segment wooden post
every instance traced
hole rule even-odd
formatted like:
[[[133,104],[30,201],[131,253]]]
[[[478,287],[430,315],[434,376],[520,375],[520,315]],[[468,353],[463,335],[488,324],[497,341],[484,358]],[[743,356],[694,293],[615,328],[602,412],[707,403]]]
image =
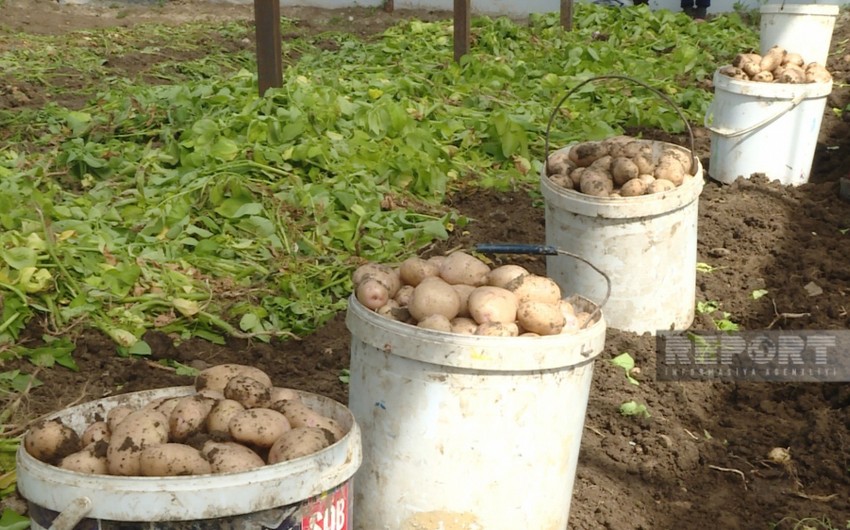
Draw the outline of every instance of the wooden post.
[[[383,7],[385,12],[389,13],[393,13],[394,11],[394,0],[384,0]]]
[[[254,10],[256,37],[259,94],[262,97],[268,89],[273,87],[278,88],[282,86],[282,61],[280,23],[280,5],[279,0],[254,0]]]
[[[454,42],[454,55],[455,61],[460,61],[461,57],[469,52],[471,31],[471,21],[470,8],[471,0],[454,0],[454,32],[453,36]]]
[[[568,31],[572,31],[572,12],[573,4],[572,0],[560,0],[560,22],[563,28]]]

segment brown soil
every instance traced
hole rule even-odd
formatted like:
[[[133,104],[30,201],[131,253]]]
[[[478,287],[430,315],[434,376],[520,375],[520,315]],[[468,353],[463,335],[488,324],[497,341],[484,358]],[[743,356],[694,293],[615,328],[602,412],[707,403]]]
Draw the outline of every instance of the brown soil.
[[[571,528],[606,529],[743,528],[805,528],[796,522],[805,518],[829,519],[837,529],[850,523],[850,385],[842,384],[768,383],[665,383],[654,380],[655,358],[653,338],[609,330],[606,349],[596,366],[571,514]],[[698,259],[717,268],[712,272],[698,274],[697,300],[718,302],[745,329],[845,329],[849,326],[850,252],[850,204],[838,200],[838,179],[850,171],[850,134],[840,112],[850,101],[850,62],[844,60],[850,29],[846,12],[839,20],[833,38],[834,53],[828,62],[837,82],[826,109],[810,184],[791,190],[756,178],[726,187],[709,182],[700,198]],[[337,377],[348,364],[350,336],[341,314],[303,341],[270,344],[233,340],[222,347],[194,339],[175,346],[169,337],[151,332],[146,338],[155,350],[151,360],[117,358],[113,344],[95,332],[81,335],[74,356],[80,372],[54,368],[37,374],[46,384],[30,392],[24,405],[31,417],[110,394],[192,383],[151,361],[170,357],[197,367],[227,362],[251,363],[267,371],[278,384],[322,394],[346,402],[348,389]],[[28,32],[60,32],[78,28],[229,17],[250,20],[251,7],[171,1],[161,8],[78,8],[37,0],[7,0],[1,23]],[[480,192],[453,197],[451,205],[473,220],[466,234],[456,236],[428,252],[487,241],[543,243],[544,231],[542,206],[525,191],[509,193]],[[438,17],[435,13],[394,13],[357,9],[338,12],[291,8],[283,14],[302,20],[301,27],[327,28],[335,23],[366,35],[404,16]],[[631,385],[607,359],[628,351],[641,369],[640,385]],[[640,420],[619,415],[619,404],[633,399],[646,405],[652,417]],[[773,447],[790,448],[794,466],[788,469],[765,461]],[[113,58],[114,67],[140,71],[149,59]],[[697,153],[707,165],[708,137],[697,128]],[[14,104],[8,80],[0,85],[0,106]],[[685,145],[684,139],[644,130],[644,136]],[[543,260],[530,258],[522,262],[535,272],[545,272]],[[35,87],[17,87],[33,102],[42,101]],[[694,329],[712,329],[711,319],[700,315]],[[812,297],[805,287],[813,281],[823,292]],[[765,288],[769,294],[755,301],[750,293]],[[826,528],[809,520],[809,527]]]

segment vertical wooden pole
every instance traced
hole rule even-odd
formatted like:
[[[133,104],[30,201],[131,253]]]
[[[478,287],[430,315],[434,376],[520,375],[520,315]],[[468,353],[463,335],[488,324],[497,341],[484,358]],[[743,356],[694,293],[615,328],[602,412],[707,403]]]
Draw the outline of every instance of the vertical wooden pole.
[[[470,14],[471,0],[454,0],[454,57],[455,61],[460,61],[461,57],[469,52],[471,31],[471,16]]]
[[[394,0],[384,0],[384,2],[383,7],[385,12],[390,13],[394,12]]]
[[[563,28],[568,31],[572,31],[572,16],[573,0],[560,0],[560,22]]]
[[[259,91],[261,98],[269,88],[282,86],[282,61],[280,23],[280,5],[279,0],[254,0],[254,11],[256,35],[258,78]]]

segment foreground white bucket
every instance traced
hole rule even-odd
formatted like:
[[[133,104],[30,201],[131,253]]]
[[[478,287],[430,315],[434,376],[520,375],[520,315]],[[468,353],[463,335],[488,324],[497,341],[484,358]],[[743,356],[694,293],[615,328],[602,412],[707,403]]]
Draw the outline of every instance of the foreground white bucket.
[[[362,429],[364,461],[355,478],[354,521],[356,530],[561,530],[566,529],[595,357],[604,349],[606,323],[602,317],[579,334],[529,338],[469,336],[423,329],[387,319],[363,307],[354,297],[350,298],[346,323],[352,335],[349,406]]]
[[[780,45],[788,51],[800,54],[806,63],[817,62],[826,66],[836,19],[839,13],[839,6],[823,4],[798,4],[783,3],[763,5],[760,9],[760,50],[762,54],[775,45]]]
[[[28,502],[32,529],[70,530],[81,520],[79,528],[159,528],[194,530],[205,528],[304,530],[322,529],[345,530],[351,527],[351,480],[362,459],[359,427],[346,407],[328,398],[300,391],[303,402],[313,409],[338,421],[348,432],[342,440],[318,453],[290,461],[245,472],[185,477],[123,477],[85,474],[64,470],[36,460],[21,447],[17,454],[17,486],[20,493]],[[174,387],[115,396],[70,408],[51,416],[80,432],[97,418],[103,418],[108,410],[119,405],[140,407],[157,398],[194,394],[194,387]],[[146,526],[122,524],[118,522],[167,522],[175,523]]]
[[[779,180],[782,184],[795,186],[808,182],[827,99],[832,89],[832,83],[784,84],[736,80],[719,73],[719,68],[714,75],[715,94],[705,118],[705,125],[711,132],[711,146],[709,174],[714,180],[729,184],[739,177],[749,178],[755,173],[763,173],[771,180]]]
[[[699,159],[697,173],[671,192],[625,198],[595,197],[554,185],[545,174],[541,174],[541,188],[545,203],[545,223],[546,243],[584,257],[603,271],[611,279],[611,294],[605,305],[605,318],[609,327],[625,331],[654,334],[659,330],[686,329],[694,320],[696,277],[698,199],[703,187],[703,172]],[[557,282],[563,291],[579,293],[591,299],[600,299],[604,292],[593,270],[578,261],[561,255],[547,257],[547,275]],[[690,152],[673,144],[652,142],[655,154],[669,148]],[[559,151],[569,151],[570,145]]]

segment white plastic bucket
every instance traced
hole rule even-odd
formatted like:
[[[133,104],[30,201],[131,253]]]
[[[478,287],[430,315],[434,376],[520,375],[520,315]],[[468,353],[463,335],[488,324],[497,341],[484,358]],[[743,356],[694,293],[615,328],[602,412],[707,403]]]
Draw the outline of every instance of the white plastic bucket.
[[[595,358],[604,348],[606,326],[602,314],[592,325],[576,334],[528,338],[471,336],[427,330],[387,319],[363,307],[353,296],[349,302],[346,323],[352,335],[349,406],[362,430],[364,461],[355,478],[354,521],[356,530],[515,530],[519,529],[560,530],[566,528]],[[581,298],[577,303],[589,307],[593,304]]]
[[[760,50],[762,54],[775,45],[780,45],[788,51],[800,54],[806,63],[816,62],[826,66],[836,19],[839,13],[839,6],[826,4],[800,4],[783,3],[763,5],[760,9]]]
[[[113,529],[129,530],[146,528],[189,530],[231,528],[244,530],[266,528],[281,530],[349,530],[351,526],[352,478],[362,459],[359,427],[347,407],[326,397],[299,391],[303,402],[318,412],[336,420],[348,431],[341,441],[313,455],[245,472],[183,477],[125,477],[85,474],[64,470],[36,460],[21,447],[17,454],[17,488],[28,501],[32,530]],[[105,416],[106,411],[118,405],[140,407],[157,398],[194,394],[194,387],[173,387],[121,395],[91,402],[56,413],[50,418],[61,418],[64,424],[80,432],[90,423]]]
[[[736,80],[719,73],[719,68],[714,75],[715,94],[705,118],[705,125],[711,132],[709,175],[718,182],[731,183],[739,177],[748,178],[755,173],[761,173],[786,185],[796,186],[808,182],[827,99],[832,90],[832,82],[797,84],[770,83]]]
[[[704,185],[701,163],[696,159],[697,171],[678,187],[668,192],[634,197],[596,197],[555,186],[545,174],[545,168],[541,176],[541,188],[545,204],[545,223],[546,243],[584,257],[604,271],[611,279],[611,294],[605,305],[605,318],[609,327],[624,331],[655,334],[659,330],[686,329],[694,320],[696,277],[698,198]],[[581,263],[564,256],[548,256],[547,261],[547,275],[557,282],[563,291],[579,293],[591,299],[599,299],[603,290],[593,272]],[[656,156],[666,149],[677,149],[690,154],[687,150],[676,145],[662,142],[651,142]],[[569,151],[571,144],[559,151]]]

